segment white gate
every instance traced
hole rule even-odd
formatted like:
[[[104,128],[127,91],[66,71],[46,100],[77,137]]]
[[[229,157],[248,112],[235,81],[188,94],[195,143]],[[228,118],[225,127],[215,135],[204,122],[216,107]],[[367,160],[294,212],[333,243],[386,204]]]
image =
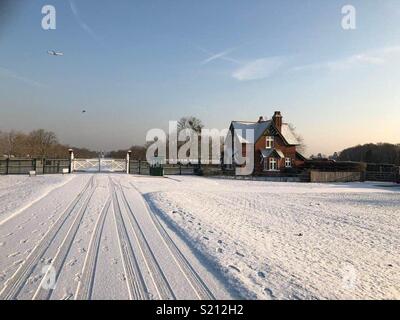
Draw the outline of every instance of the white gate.
[[[100,171],[103,172],[126,172],[126,169],[127,161],[123,159],[100,159]]]
[[[76,172],[126,172],[127,169],[126,166],[127,161],[124,159],[108,159],[99,158],[95,159],[73,159],[73,171]]]

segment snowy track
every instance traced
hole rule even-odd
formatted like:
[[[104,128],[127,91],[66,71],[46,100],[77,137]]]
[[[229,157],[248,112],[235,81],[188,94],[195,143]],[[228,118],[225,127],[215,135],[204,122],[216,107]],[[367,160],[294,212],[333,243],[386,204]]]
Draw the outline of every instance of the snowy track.
[[[196,299],[233,298],[222,283],[203,265],[180,238],[173,233],[174,241],[156,216],[150,211],[141,195],[134,187],[132,177],[121,175],[78,175],[57,190],[52,192],[7,221],[0,228],[1,245],[0,258],[0,299],[183,299]],[[55,279],[55,287],[51,284]]]

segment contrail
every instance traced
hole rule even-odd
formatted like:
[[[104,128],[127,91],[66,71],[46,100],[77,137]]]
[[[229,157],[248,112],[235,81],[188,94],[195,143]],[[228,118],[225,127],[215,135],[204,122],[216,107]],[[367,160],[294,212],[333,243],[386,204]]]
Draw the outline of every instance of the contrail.
[[[71,10],[75,18],[79,24],[82,29],[86,32],[93,38],[97,41],[98,41],[102,40],[97,35],[83,20],[80,16],[78,9],[74,1],[73,0],[69,0]]]

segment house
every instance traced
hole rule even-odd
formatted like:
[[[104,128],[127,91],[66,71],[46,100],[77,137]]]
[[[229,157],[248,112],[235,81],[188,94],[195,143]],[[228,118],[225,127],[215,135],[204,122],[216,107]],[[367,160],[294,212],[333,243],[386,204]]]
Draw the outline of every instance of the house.
[[[257,122],[237,121],[232,121],[229,129],[233,138],[235,134],[242,146],[242,156],[246,156],[246,144],[250,143],[251,147],[254,151],[254,174],[274,174],[292,171],[303,164],[306,159],[297,150],[300,144],[293,131],[288,124],[283,122],[283,118],[280,111],[276,111],[271,120],[266,120],[261,116]],[[254,142],[252,143],[246,139],[246,129],[254,130]],[[233,164],[237,163],[237,152],[235,152],[235,147],[232,143]]]

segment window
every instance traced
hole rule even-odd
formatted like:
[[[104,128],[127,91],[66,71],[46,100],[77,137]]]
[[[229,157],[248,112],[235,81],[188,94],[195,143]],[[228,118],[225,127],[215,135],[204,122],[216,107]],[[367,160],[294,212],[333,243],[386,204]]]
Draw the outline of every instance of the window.
[[[291,158],[285,158],[285,167],[288,168],[292,167],[292,163]]]
[[[274,158],[269,158],[269,170],[274,171],[272,170],[277,170],[277,160]]]
[[[273,148],[274,141],[274,137],[272,136],[267,136],[266,139],[266,148],[269,149]]]

